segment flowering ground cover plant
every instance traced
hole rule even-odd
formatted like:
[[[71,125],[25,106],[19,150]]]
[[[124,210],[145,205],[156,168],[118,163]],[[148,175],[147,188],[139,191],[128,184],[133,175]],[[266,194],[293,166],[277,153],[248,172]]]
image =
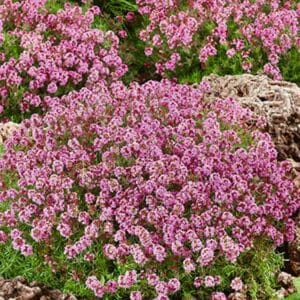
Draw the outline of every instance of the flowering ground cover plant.
[[[256,73],[264,64],[268,74],[280,78],[278,66],[283,70],[283,77],[299,83],[299,55],[297,38],[299,11],[294,3],[273,1],[260,1],[256,3],[243,1],[242,5],[237,1],[211,2],[210,6],[203,2],[189,1],[188,6],[184,1],[180,6],[176,1],[162,7],[163,2],[149,2],[127,0],[119,1],[75,1],[71,3],[58,0],[31,1],[27,0],[18,1],[4,0],[0,6],[0,119],[8,118],[18,122],[36,112],[40,113],[45,110],[52,99],[102,79],[111,81],[121,77],[127,83],[136,80],[143,82],[149,79],[159,79],[160,74],[155,74],[155,62],[158,69],[167,76],[176,76],[179,82],[199,82],[203,76],[212,73],[222,74],[243,72],[242,67],[253,65],[252,72]],[[199,68],[199,50],[207,49],[203,62]],[[214,48],[218,53],[209,55],[207,51]],[[148,46],[138,38],[139,33]],[[126,74],[127,67],[120,58],[131,68]],[[201,7],[203,14],[196,14]],[[147,17],[151,21],[147,27]],[[194,32],[190,27],[195,24]],[[171,41],[165,38],[170,37]]]
[[[92,87],[70,92],[55,103],[51,102],[48,112],[43,117],[36,115],[22,122],[21,126],[5,144],[5,151],[0,160],[0,242],[5,249],[11,248],[21,253],[42,271],[52,269],[64,283],[77,280],[85,299],[92,297],[82,286],[84,282],[97,298],[116,299],[186,299],[193,296],[199,299],[227,299],[226,295],[234,291],[247,294],[251,298],[271,299],[274,295],[274,274],[281,265],[282,258],[274,252],[275,247],[293,239],[294,231],[293,215],[300,207],[300,193],[289,178],[290,164],[276,161],[276,151],[269,135],[255,130],[250,132],[247,124],[252,118],[250,110],[241,108],[232,98],[218,99],[212,103],[205,102],[203,95],[209,88],[205,82],[198,86],[179,85],[163,79],[162,82],[149,81],[143,85],[132,83],[128,88],[118,81],[109,86],[101,81]],[[262,122],[258,120],[256,125],[260,126]]]
[[[101,80],[113,81],[120,78],[127,71],[127,67],[122,61],[118,53],[119,38],[111,31],[104,32],[92,26],[95,16],[99,15],[100,9],[94,5],[85,11],[80,7],[66,3],[64,7],[55,13],[48,9],[47,1],[19,1],[5,0],[0,6],[0,112],[2,117],[14,117],[19,121],[22,112],[38,112],[37,108],[47,108],[50,102],[72,90],[91,85]]]
[[[275,79],[281,79],[282,75],[279,66],[285,67],[282,62],[287,54],[290,59],[294,56],[298,57],[295,61],[299,73],[299,17],[300,7],[295,1],[286,0],[282,1],[276,0],[242,1],[238,0],[230,1],[225,0],[207,1],[203,0],[177,1],[137,0],[139,13],[147,17],[149,21],[148,25],[140,32],[140,38],[147,43],[144,54],[155,57],[157,73],[180,78],[186,76],[182,70],[194,70],[199,79],[199,69],[213,71],[222,73],[223,69],[228,72],[240,73],[253,71],[254,73],[261,70]]]
[[[214,72],[218,74],[262,71],[277,79],[285,76],[299,82],[299,5],[292,1],[262,0],[255,1],[225,0],[208,1],[96,0],[66,2],[61,0],[2,0],[0,6],[0,120],[23,121],[17,131],[0,148],[0,276],[11,278],[20,275],[73,293],[86,299],[204,299],[221,300],[242,297],[252,299],[275,299],[276,273],[283,265],[283,258],[276,248],[294,237],[294,215],[300,208],[300,192],[290,178],[290,164],[277,161],[276,151],[269,135],[257,130],[264,126],[264,120],[254,118],[249,110],[242,108],[231,98],[209,101],[204,97],[210,86],[205,82],[199,83],[202,76]],[[136,83],[169,76],[176,80],[149,81],[144,84]],[[185,85],[174,83],[187,81],[197,85]]]

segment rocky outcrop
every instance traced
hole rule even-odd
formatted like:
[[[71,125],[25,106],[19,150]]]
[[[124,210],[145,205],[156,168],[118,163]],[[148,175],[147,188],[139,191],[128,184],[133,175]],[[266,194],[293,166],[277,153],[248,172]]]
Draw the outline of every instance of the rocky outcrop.
[[[11,280],[0,279],[0,300],[8,300],[6,299],[13,300],[76,300],[77,298],[71,295],[66,295],[62,294],[59,290],[52,290],[40,285],[35,282],[28,284],[25,279],[21,277],[16,278]]]

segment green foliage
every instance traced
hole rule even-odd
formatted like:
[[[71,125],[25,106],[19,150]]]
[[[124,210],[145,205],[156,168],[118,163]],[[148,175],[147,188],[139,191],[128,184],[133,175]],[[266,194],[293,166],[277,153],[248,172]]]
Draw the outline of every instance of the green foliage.
[[[4,153],[4,145],[2,144],[0,144],[0,155]]]
[[[6,58],[13,58],[18,59],[22,51],[22,48],[20,47],[18,38],[6,32],[4,32],[4,41],[0,48],[0,52],[4,53]]]
[[[235,54],[232,58],[228,58],[226,53],[229,48],[226,44],[217,46],[217,55],[209,58],[205,65],[199,63],[198,53],[200,48],[204,45],[205,37],[214,29],[215,25],[211,22],[206,22],[194,39],[194,46],[189,49],[182,48],[178,49],[182,59],[175,71],[167,71],[166,73],[169,78],[177,78],[179,83],[199,83],[203,77],[212,74],[216,74],[221,76],[228,75],[237,75],[245,73],[241,66],[243,61],[241,54]],[[155,73],[154,63],[161,59],[160,54],[155,52],[151,57],[146,57],[144,53],[145,43],[138,38],[139,33],[141,29],[146,28],[148,22],[145,18],[140,17],[132,24],[126,24],[126,29],[128,33],[128,38],[122,41],[121,50],[121,56],[123,56],[125,62],[129,64],[129,73],[124,78],[125,82],[129,82],[133,80],[143,81],[151,79],[159,79]],[[294,82],[300,85],[300,54],[299,49],[292,48],[286,55],[282,57],[279,64],[284,80]],[[263,66],[268,62],[266,54],[259,46],[255,50],[252,49],[251,54],[247,61],[252,64],[251,74],[259,74],[263,72]],[[229,39],[241,38],[237,26],[232,19],[228,25]],[[245,47],[250,49],[246,42]]]
[[[98,29],[104,31],[108,31],[110,29],[109,26],[107,19],[102,17],[103,16],[96,16],[93,24],[93,28]]]
[[[94,0],[93,2],[94,4],[99,6],[103,12],[110,14],[112,16],[117,16],[122,15],[127,12],[130,11],[137,11],[137,7],[136,2],[135,0],[109,0],[111,1],[103,0]]]
[[[299,87],[300,85],[300,53],[299,49],[293,48],[279,61],[279,66],[282,71],[282,73],[284,80],[290,81],[296,83]]]
[[[57,13],[61,8],[62,10],[64,6],[66,2],[67,1],[62,0],[47,0],[46,5],[46,9],[51,13]],[[83,4],[81,0],[71,0],[67,2],[73,4],[78,4],[85,10],[91,6],[91,2],[93,1],[86,1],[86,4]]]
[[[205,66],[200,65],[196,57],[192,60],[190,65],[187,64],[178,66],[175,73],[180,83],[187,83],[189,84],[201,82],[202,78],[211,74],[215,74],[220,76],[231,75],[237,75],[245,73],[241,67],[241,58],[239,54],[230,59],[226,55],[226,46],[222,46],[218,48],[218,55],[209,58]],[[293,48],[280,60],[279,66],[282,71],[283,80],[293,82],[300,85],[300,53],[297,49]],[[259,74],[263,72],[262,67],[267,61],[260,48],[257,48],[249,61],[253,64],[253,68],[251,74]],[[169,71],[169,77],[173,76]]]
[[[225,292],[229,294],[233,291],[228,288],[233,277],[241,277],[248,288],[248,297],[253,300],[260,299],[275,299],[275,289],[278,287],[275,279],[275,274],[283,265],[283,256],[280,254],[275,252],[268,242],[262,240],[257,243],[253,249],[241,255],[236,263],[229,263],[222,258],[217,261],[214,266],[210,268],[210,275],[214,276],[221,274],[222,280],[221,284],[218,288],[218,290]],[[184,286],[184,294],[195,297],[197,299],[206,299],[208,291],[212,290],[203,287],[195,292],[190,292],[193,289],[192,284]],[[201,269],[199,274],[201,277]]]
[[[267,242],[263,241],[258,241],[253,250],[240,257],[239,263],[246,270],[240,270],[242,275],[244,271],[245,281],[249,288],[249,293],[250,299],[274,299],[275,297],[274,289],[277,287],[276,278],[275,274],[283,267],[283,256],[271,250]]]
[[[121,43],[120,50],[120,55],[128,66],[128,72],[123,76],[122,80],[127,84],[133,81],[137,81],[141,83],[145,82],[148,80],[159,80],[160,76],[155,73],[155,65],[153,56],[150,58],[145,56],[144,53],[145,43],[140,40],[137,37],[141,27],[142,18],[138,16],[138,20],[134,23],[126,24],[126,29],[128,33],[128,37]]]
[[[46,9],[51,13],[55,13],[61,9],[62,9],[65,1],[61,0],[48,0],[46,4]]]
[[[24,257],[19,253],[13,250],[11,246],[3,245],[5,246],[0,246],[0,276],[7,278],[13,278],[17,276],[22,276],[28,280],[29,282],[36,281],[40,283],[43,283],[52,288],[58,288],[67,293],[72,293],[85,298],[87,296],[92,300],[92,293],[87,289],[83,283],[80,283],[70,277],[66,281],[64,278],[64,273],[65,272],[61,271],[54,273],[49,266],[48,267],[37,253],[29,257]],[[62,254],[60,257],[60,262],[63,266],[64,263]]]
[[[29,281],[37,281],[47,285],[52,288],[58,288],[67,293],[72,293],[86,300],[94,299],[92,292],[85,287],[84,283],[86,278],[90,275],[96,275],[102,282],[112,279],[117,275],[125,273],[128,270],[138,268],[136,264],[132,262],[125,264],[117,264],[108,260],[103,256],[101,238],[90,249],[93,253],[97,253],[96,259],[91,263],[85,261],[81,255],[71,261],[67,259],[63,253],[64,240],[58,233],[55,239],[55,246],[51,247],[47,247],[46,243],[42,244],[33,243],[35,254],[29,257],[24,257],[20,254],[14,251],[11,246],[3,245],[0,246],[0,276],[7,278],[13,278],[17,276],[23,276]],[[240,276],[248,287],[248,296],[252,299],[274,299],[276,285],[275,278],[275,273],[283,266],[283,259],[282,255],[275,252],[268,242],[264,241],[259,241],[253,249],[241,255],[236,263],[230,263],[221,258],[217,260],[214,266],[210,268],[210,275],[222,275],[222,283],[217,289],[228,293],[232,292],[228,288],[232,279]],[[180,271],[179,276],[183,284],[181,293],[174,295],[173,299],[191,299],[196,296],[196,299],[206,299],[207,294],[211,292],[210,288],[203,288],[196,290],[193,287],[192,276]],[[119,290],[113,299],[127,299],[127,291]],[[43,258],[46,254],[54,260],[53,267],[55,271],[53,272],[50,266],[46,264]],[[167,261],[166,270],[170,270],[173,268],[178,268],[178,262],[169,260]],[[207,270],[198,269],[199,276],[207,274]],[[149,295],[155,296],[154,290],[149,290]],[[74,240],[76,240],[78,233],[74,234]],[[112,299],[111,296],[106,296],[105,299]],[[289,300],[294,300],[299,298],[289,298]]]

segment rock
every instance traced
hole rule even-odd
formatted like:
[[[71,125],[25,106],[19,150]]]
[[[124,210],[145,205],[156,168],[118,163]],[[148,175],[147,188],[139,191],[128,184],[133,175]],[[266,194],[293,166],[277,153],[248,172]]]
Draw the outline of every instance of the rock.
[[[56,289],[57,290],[53,290],[49,291],[48,296],[49,294],[50,299],[52,299],[63,300],[67,298],[67,296],[66,295],[62,295],[60,291]]]
[[[292,172],[294,174],[292,174],[294,178],[294,181],[297,187],[300,188],[300,162],[297,162],[291,159],[287,159],[292,165],[293,169]]]
[[[5,282],[2,286],[1,284],[1,290],[3,293],[3,295],[9,295],[14,293],[14,288],[15,290],[13,283],[9,282]]]
[[[263,75],[256,76],[245,74],[244,75],[228,76],[220,77],[215,75],[211,75],[203,79],[209,82],[211,87],[210,93],[208,93],[207,98],[213,101],[217,98],[224,98],[230,96],[236,99],[242,106],[250,108],[256,115],[261,115],[265,117],[267,121],[267,130],[271,135],[278,151],[280,160],[290,158],[297,162],[300,162],[300,89],[296,84],[283,81],[275,81]]]
[[[24,278],[20,277],[15,277],[17,278],[11,280],[1,279],[0,277],[0,300],[4,299],[17,300],[64,300],[62,299],[76,300],[77,298],[72,295],[66,295],[62,293],[58,290],[51,290],[43,286],[38,284],[37,282],[33,282],[29,285]]]
[[[296,237],[294,241],[289,244],[288,251],[290,262],[290,266],[292,271],[294,275],[299,276],[300,276],[300,213],[299,213],[297,218],[296,219]]]
[[[288,273],[284,272],[280,272],[277,279],[280,284],[285,287],[290,287],[295,288],[294,282],[293,279],[294,279],[292,275]]]
[[[235,293],[231,293],[228,297],[229,300],[247,300],[247,296],[243,293],[237,292],[233,292]]]
[[[21,276],[18,276],[14,279],[17,281],[21,282],[22,283],[26,283],[26,279],[25,278]]]
[[[280,290],[278,290],[276,294],[277,294],[277,298],[279,299],[283,299],[287,296],[289,295],[287,294],[285,288],[282,287]]]
[[[5,123],[0,123],[0,144],[4,144],[3,143],[17,128],[19,128],[19,124],[17,124],[12,122],[9,122]]]
[[[67,296],[66,300],[77,300],[75,299],[77,298],[72,295],[68,296]]]

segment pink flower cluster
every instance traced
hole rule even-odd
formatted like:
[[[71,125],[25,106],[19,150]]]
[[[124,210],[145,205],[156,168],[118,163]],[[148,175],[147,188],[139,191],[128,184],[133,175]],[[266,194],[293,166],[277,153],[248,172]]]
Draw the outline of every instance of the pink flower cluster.
[[[196,0],[180,1],[172,0],[168,1],[154,0],[137,0],[140,14],[148,17],[149,23],[140,33],[141,40],[147,42],[146,56],[155,55],[157,60],[156,67],[158,73],[162,74],[169,70],[173,71],[180,60],[176,61],[170,57],[174,54],[185,59],[184,63],[193,58],[193,54],[198,51],[199,55],[199,61],[203,67],[209,57],[217,55],[219,45],[226,46],[228,59],[240,55],[242,68],[246,71],[251,71],[252,65],[251,53],[259,48],[266,54],[268,61],[263,68],[265,73],[277,79],[282,79],[278,66],[279,58],[294,46],[300,47],[299,28],[300,5],[296,10],[294,1],[264,0],[253,1],[247,0]],[[209,29],[202,38],[200,33],[204,27]],[[235,32],[231,32],[234,23]]]
[[[60,10],[55,14],[48,12],[45,7],[46,0],[37,1],[29,0],[20,1],[4,0],[0,6],[0,45],[4,43],[6,39],[16,38],[21,49],[18,57],[13,57],[5,53],[5,47],[0,54],[0,110],[10,105],[11,97],[17,97],[16,90],[21,90],[23,94],[13,101],[19,101],[21,110],[26,111],[36,107],[47,107],[57,93],[62,96],[66,91],[80,88],[84,86],[91,86],[100,80],[115,80],[123,76],[127,69],[118,54],[119,38],[111,31],[105,32],[92,28],[94,17],[100,13],[100,9],[96,6],[92,7],[85,12],[78,6],[73,6],[69,3],[65,4],[64,9]]]
[[[22,232],[21,232],[17,229],[13,229],[10,234],[12,241],[12,245],[15,250],[19,251],[25,256],[27,256],[32,255],[33,251],[32,246],[25,243],[27,242],[22,237]]]
[[[210,103],[204,101],[203,94],[208,88],[207,84],[196,86],[180,85],[164,80],[160,82],[150,81],[142,85],[133,82],[129,87],[118,81],[109,86],[101,81],[91,87],[73,91],[51,106],[45,116],[32,115],[30,119],[23,121],[20,127],[5,144],[6,152],[0,159],[0,202],[7,204],[7,210],[0,212],[0,243],[12,241],[14,247],[26,254],[30,252],[22,241],[19,246],[22,224],[31,229],[26,233],[28,245],[36,241],[43,245],[52,244],[54,234],[60,234],[65,242],[65,255],[71,260],[82,254],[92,263],[94,256],[101,255],[117,264],[128,267],[126,271],[114,278],[101,278],[101,282],[93,275],[85,282],[100,298],[106,294],[115,293],[119,288],[131,290],[130,299],[140,299],[152,290],[158,299],[165,299],[179,291],[186,277],[195,281],[192,290],[204,286],[210,291],[212,299],[227,299],[218,289],[223,278],[210,274],[211,268],[220,258],[234,264],[240,254],[251,249],[256,239],[267,239],[276,246],[294,238],[294,223],[291,217],[300,206],[300,193],[288,176],[290,164],[276,161],[277,154],[269,135],[255,130],[252,134],[252,144],[241,147],[241,130],[247,130],[247,123],[251,118],[251,112],[241,107],[231,98]],[[8,171],[16,177],[18,188],[11,187],[4,179]],[[100,240],[103,246],[103,253],[91,253],[91,247]],[[243,284],[238,278],[230,284],[235,291],[241,289]]]
[[[119,276],[117,281],[111,280],[109,281],[104,285],[100,283],[96,276],[91,276],[87,278],[86,283],[87,287],[88,287],[93,290],[94,293],[97,297],[102,298],[106,293],[109,294],[114,294],[117,290],[119,288],[123,288],[128,289],[134,285],[137,281],[137,273],[134,269],[133,271],[128,271],[123,275]],[[140,298],[141,294],[139,291],[135,291],[131,293],[130,298],[135,300],[142,299],[141,296]]]

